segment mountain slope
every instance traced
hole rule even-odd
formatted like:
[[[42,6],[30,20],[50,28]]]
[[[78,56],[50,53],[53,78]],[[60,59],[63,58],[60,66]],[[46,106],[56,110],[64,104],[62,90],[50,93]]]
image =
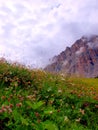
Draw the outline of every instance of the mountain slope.
[[[84,36],[75,42],[71,47],[67,47],[66,50],[65,50],[59,54],[60,55],[54,57],[53,59],[53,63],[49,65],[45,68],[46,71],[57,72],[61,72],[71,75],[75,74],[76,75],[81,75],[87,77],[94,77],[98,76],[98,36],[96,35],[92,35],[94,36],[86,37]]]
[[[10,64],[6,61],[0,60],[0,130],[98,130],[98,79],[88,78],[66,78],[62,75],[53,74],[47,73],[41,70],[33,70],[29,69],[24,66],[17,64]]]

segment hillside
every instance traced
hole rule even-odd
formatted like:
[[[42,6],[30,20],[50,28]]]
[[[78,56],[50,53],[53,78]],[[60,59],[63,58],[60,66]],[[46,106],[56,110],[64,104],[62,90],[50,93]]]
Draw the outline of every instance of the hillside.
[[[70,78],[66,77],[63,75],[59,75],[47,73],[41,70],[31,70],[24,67],[24,66],[12,64],[12,65],[6,62],[1,60],[0,63],[0,130],[55,130],[98,130],[98,79],[93,79],[87,78],[89,79]]]
[[[53,62],[51,63],[47,66],[46,66],[45,70],[47,71],[54,72],[61,72],[65,73],[69,75],[74,75],[72,74],[85,77],[97,77],[98,75],[98,35],[93,35],[89,37],[84,36],[76,41],[71,47],[67,47],[66,50],[65,50],[58,55],[53,58]]]

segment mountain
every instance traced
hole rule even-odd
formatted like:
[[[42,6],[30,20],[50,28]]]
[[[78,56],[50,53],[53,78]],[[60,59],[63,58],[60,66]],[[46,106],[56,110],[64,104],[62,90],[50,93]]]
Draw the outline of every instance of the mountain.
[[[47,71],[54,72],[61,72],[65,73],[69,75],[75,75],[73,74],[86,77],[97,77],[98,75],[98,35],[94,35],[87,37],[88,36],[84,36],[79,39],[70,47],[68,47],[62,52],[58,55],[54,57],[53,56],[52,63],[50,63],[50,64],[46,66],[45,70]]]

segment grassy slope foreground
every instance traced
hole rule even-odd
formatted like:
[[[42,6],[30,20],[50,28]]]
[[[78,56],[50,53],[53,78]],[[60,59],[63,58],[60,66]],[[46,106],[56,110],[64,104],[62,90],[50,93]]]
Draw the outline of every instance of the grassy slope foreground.
[[[5,62],[1,61],[0,62],[0,130],[98,130],[98,79],[68,78],[69,77],[66,78],[62,75],[56,75],[47,73],[40,70],[30,70],[26,68],[19,65],[14,65],[16,64],[11,65]]]

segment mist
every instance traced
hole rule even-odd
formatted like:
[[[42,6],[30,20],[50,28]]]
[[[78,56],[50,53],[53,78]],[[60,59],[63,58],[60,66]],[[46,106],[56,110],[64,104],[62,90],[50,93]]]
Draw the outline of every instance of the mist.
[[[78,39],[85,35],[98,34],[98,1],[96,0],[84,0],[86,1],[80,0],[76,1],[70,0],[35,0],[11,0],[3,1],[5,0],[0,0],[0,57],[3,57],[10,61],[16,62],[16,61],[26,65],[29,65],[33,67],[38,68],[42,67],[42,68],[49,63],[49,59],[50,59],[56,55],[57,55],[62,51],[68,46],[70,46]]]

